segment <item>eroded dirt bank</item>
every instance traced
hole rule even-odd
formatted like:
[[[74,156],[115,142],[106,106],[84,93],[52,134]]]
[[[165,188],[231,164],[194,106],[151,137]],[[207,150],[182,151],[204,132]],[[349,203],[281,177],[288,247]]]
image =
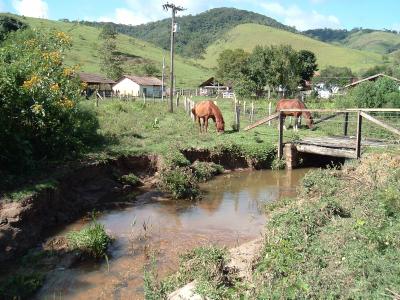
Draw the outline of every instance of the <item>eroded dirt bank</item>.
[[[35,246],[47,236],[52,228],[62,224],[68,224],[93,209],[100,209],[119,204],[114,202],[121,193],[132,191],[132,187],[123,184],[117,179],[123,175],[132,173],[139,177],[145,184],[143,191],[156,188],[156,175],[162,164],[162,159],[156,155],[136,156],[122,157],[116,160],[110,160],[100,164],[87,165],[77,169],[57,179],[59,183],[57,187],[45,189],[33,195],[15,202],[0,201],[0,263],[16,257]],[[224,152],[217,155],[211,155],[210,151],[201,149],[188,149],[181,151],[189,161],[193,162],[197,160],[214,162],[222,165],[226,169],[261,168],[258,165],[238,154]]]

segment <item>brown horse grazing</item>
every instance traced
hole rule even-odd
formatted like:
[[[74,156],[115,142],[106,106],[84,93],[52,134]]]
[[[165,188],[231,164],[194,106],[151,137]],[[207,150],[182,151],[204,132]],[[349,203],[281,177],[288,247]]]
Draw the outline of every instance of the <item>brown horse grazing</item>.
[[[207,100],[206,101],[202,101],[196,104],[192,111],[196,119],[196,122],[198,122],[200,128],[200,132],[204,131],[207,132],[208,124],[208,120],[209,118],[213,119],[214,123],[216,123],[216,126],[217,132],[224,132],[224,120],[222,114],[220,110],[213,102],[214,101]],[[202,125],[201,118],[203,122],[203,124]]]
[[[297,99],[282,99],[277,102],[276,111],[279,111],[285,109],[307,109],[304,103],[301,101]],[[283,112],[283,123],[284,123],[286,116],[294,116],[295,120],[294,131],[298,130],[298,122],[300,115],[304,115],[306,122],[307,126],[311,129],[313,126],[313,119],[310,112],[308,111],[294,111],[292,112]]]

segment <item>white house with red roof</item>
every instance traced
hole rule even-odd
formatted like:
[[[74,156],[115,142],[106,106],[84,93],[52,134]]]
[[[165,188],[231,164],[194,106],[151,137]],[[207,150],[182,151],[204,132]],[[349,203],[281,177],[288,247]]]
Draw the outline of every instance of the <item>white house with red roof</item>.
[[[144,95],[147,97],[161,97],[162,89],[162,81],[155,77],[143,77],[137,76],[125,75],[121,78],[120,78],[112,88],[114,92],[121,95],[130,96],[135,96],[135,97]]]

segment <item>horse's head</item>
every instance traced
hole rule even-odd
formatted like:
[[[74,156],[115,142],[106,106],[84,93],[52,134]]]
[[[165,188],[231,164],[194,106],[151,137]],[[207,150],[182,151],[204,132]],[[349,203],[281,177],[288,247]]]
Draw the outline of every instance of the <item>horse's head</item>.
[[[306,123],[310,130],[311,129],[313,128],[313,123],[314,125],[313,119],[311,115],[311,113],[308,113],[306,116]]]
[[[218,120],[216,123],[217,132],[219,133],[223,133],[224,131],[224,121],[222,120]]]

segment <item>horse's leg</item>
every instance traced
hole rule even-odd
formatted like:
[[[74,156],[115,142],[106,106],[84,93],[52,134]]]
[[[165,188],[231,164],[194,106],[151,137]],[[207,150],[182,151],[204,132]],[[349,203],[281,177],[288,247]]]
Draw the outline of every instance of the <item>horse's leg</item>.
[[[207,117],[203,118],[205,119],[205,131],[207,134],[208,126],[208,118]]]
[[[196,116],[196,122],[198,123],[199,129],[200,134],[201,132],[201,121],[200,117]]]
[[[294,129],[295,132],[299,131],[298,130],[298,118],[299,117],[295,116]]]

